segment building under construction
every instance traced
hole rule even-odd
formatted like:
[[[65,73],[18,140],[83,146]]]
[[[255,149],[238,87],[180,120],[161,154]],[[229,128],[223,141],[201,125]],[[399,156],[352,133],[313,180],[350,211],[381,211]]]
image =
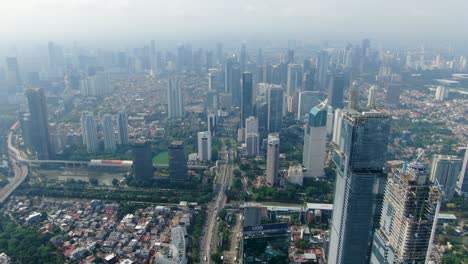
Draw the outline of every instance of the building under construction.
[[[417,162],[415,162],[399,171],[394,172],[389,178],[385,192],[381,218],[380,227],[374,235],[371,259],[370,263],[425,263],[434,234],[436,222],[436,216],[439,210],[441,195],[441,190],[430,181],[425,164]]]

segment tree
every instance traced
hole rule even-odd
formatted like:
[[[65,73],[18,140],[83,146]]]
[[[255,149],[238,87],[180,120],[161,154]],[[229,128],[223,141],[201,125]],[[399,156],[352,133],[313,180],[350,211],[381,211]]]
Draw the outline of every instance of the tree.
[[[118,182],[119,183],[117,179],[114,178],[112,181],[112,185],[114,186],[118,186]]]

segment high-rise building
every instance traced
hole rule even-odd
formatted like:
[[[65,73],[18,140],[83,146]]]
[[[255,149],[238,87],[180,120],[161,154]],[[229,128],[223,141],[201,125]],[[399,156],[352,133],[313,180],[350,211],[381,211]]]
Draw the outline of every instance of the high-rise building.
[[[315,90],[315,79],[314,81],[315,75],[315,69],[312,69],[306,72],[304,68],[303,80],[302,83],[303,87],[302,90],[305,91],[311,91]]]
[[[390,128],[390,118],[385,114],[377,112],[359,112],[346,110],[343,115],[340,147],[334,151],[332,159],[336,166],[336,182],[328,257],[328,263],[343,264],[368,263],[370,259],[370,252],[375,229],[379,227],[383,196],[387,177],[383,170],[389,138]]]
[[[315,91],[304,91],[299,93],[299,100],[297,115],[297,120],[304,120],[305,117],[310,111],[313,107],[319,104],[321,99],[323,99],[323,98],[319,92]]]
[[[283,90],[280,86],[274,85],[270,85],[267,96],[268,106],[268,132],[271,133],[276,132],[280,132],[282,126],[283,108]]]
[[[184,105],[184,100],[183,93],[181,89],[181,83],[180,79],[176,78],[172,78],[169,80],[168,91],[168,116],[170,119],[174,119],[183,118],[185,114]]]
[[[457,191],[459,195],[464,197],[468,197],[468,143],[465,150],[465,152],[462,167],[457,184]]]
[[[376,86],[371,86],[369,89],[368,98],[367,106],[371,109],[375,109],[376,105]]]
[[[258,133],[258,128],[259,122],[258,124],[258,119],[253,116],[249,116],[246,120],[245,122],[246,126],[245,127],[246,131],[245,132],[246,134],[251,133]]]
[[[431,181],[432,181],[441,186],[444,194],[443,195],[444,199],[450,199],[454,197],[457,181],[462,170],[463,161],[459,158],[455,156],[445,155],[434,155],[432,163],[431,176]]]
[[[291,97],[293,96],[298,92],[299,92],[302,87],[303,71],[302,65],[300,64],[290,64],[288,65],[287,78],[287,95]]]
[[[327,76],[328,72],[330,57],[327,51],[322,50],[318,55],[316,69],[317,67],[317,82],[319,90],[324,91],[326,91],[328,87],[328,80]]]
[[[279,153],[280,141],[279,134],[277,133],[270,133],[269,135],[268,133],[267,150],[267,160],[266,177],[266,181],[269,185],[273,186],[277,186],[278,185],[279,163],[279,157],[280,151]]]
[[[332,138],[332,142],[339,146],[341,141],[341,133],[343,114],[343,110],[341,109],[336,109],[334,113],[333,128]]]
[[[207,131],[203,131],[205,132],[198,132],[197,137],[198,135],[198,159],[202,161],[211,161],[212,157],[211,140],[211,134]]]
[[[107,114],[103,116],[103,122],[102,120],[103,126],[104,144],[104,148],[106,151],[110,151],[112,152],[116,150],[116,142],[115,137],[114,122],[111,115]]]
[[[127,145],[128,143],[128,118],[127,114],[121,111],[119,111],[117,115],[118,136],[118,143],[121,145]]]
[[[443,101],[447,99],[449,95],[449,88],[448,88],[444,86],[438,86],[436,89],[435,96],[435,100],[438,101]]]
[[[82,129],[83,139],[87,149],[88,153],[93,153],[97,152],[99,147],[98,140],[97,127],[96,122],[92,113],[90,112],[84,112],[82,116]]]
[[[385,100],[387,107],[396,108],[399,106],[399,101],[401,89],[401,85],[397,83],[393,83],[395,84],[391,84],[388,86]]]
[[[348,109],[353,109],[357,111],[358,111],[359,101],[359,97],[358,84],[355,80],[349,88],[348,93]]]
[[[185,145],[183,141],[174,141],[168,146],[169,158],[169,176],[171,182],[182,182],[187,180],[188,175],[187,156],[185,148]]]
[[[208,113],[207,117],[207,121],[208,131],[212,137],[216,135],[217,125],[217,117],[215,113]]]
[[[31,128],[29,132],[32,149],[36,155],[37,159],[44,160],[50,159],[53,157],[50,142],[49,129],[47,109],[46,98],[45,94],[43,90],[39,88],[35,88],[26,90],[26,95],[28,103],[30,118],[30,128]]]
[[[132,144],[131,146],[133,157],[133,166],[134,176],[138,179],[151,179],[153,176],[153,172],[154,170],[152,162],[152,157],[151,144],[147,140],[143,142],[137,142]]]
[[[259,133],[255,132],[249,132],[251,133],[246,133],[246,154],[249,156],[257,156],[259,153],[260,142]]]
[[[305,125],[304,132],[303,162],[304,167],[306,168],[305,177],[323,177],[325,174],[324,170],[326,153],[326,143],[327,133],[326,128],[327,116],[326,105],[319,105],[314,107],[310,110],[308,123]]]
[[[80,90],[83,95],[88,96],[101,96],[106,95],[112,92],[112,89],[109,83],[109,78],[107,74],[107,73],[102,72],[98,72],[95,74],[87,77],[80,82]]]
[[[61,48],[53,43],[54,42],[49,42],[48,45],[49,61],[49,65],[51,68],[55,68],[63,66],[65,62],[63,52]]]
[[[245,70],[246,72],[247,56],[246,47],[245,43],[242,43],[241,47],[240,58],[240,71],[242,74]]]
[[[332,106],[334,109],[338,108],[342,109],[344,104],[343,101],[343,96],[345,85],[345,77],[343,73],[336,73],[331,77],[329,85],[328,100],[328,105]]]
[[[252,115],[253,115],[254,109],[254,96],[253,85],[252,74],[249,72],[244,72],[242,76],[242,81],[241,102],[241,127],[244,128],[245,126],[245,122],[246,118]]]
[[[19,69],[18,62],[16,57],[7,57],[6,60],[6,77],[8,88],[11,91],[15,91],[17,88],[17,86],[22,84],[22,80]]]
[[[440,203],[441,193],[440,189],[430,181],[424,164],[420,163],[412,163],[407,170],[393,172],[387,183],[383,203],[379,230],[375,232],[374,236],[370,263],[375,264],[400,263],[425,263],[427,262],[435,230]]]
[[[241,102],[241,71],[239,63],[236,57],[232,56],[226,60],[225,69],[225,93],[228,93],[232,95],[232,104],[235,106],[240,106]]]

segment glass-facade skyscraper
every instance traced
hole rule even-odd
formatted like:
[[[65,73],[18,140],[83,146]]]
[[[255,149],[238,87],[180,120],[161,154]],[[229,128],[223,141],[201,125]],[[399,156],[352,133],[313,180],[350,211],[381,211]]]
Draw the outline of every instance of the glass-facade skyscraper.
[[[52,155],[52,151],[49,136],[48,114],[47,113],[46,97],[44,91],[39,88],[35,88],[26,90],[26,96],[27,98],[30,116],[30,128],[31,128],[29,132],[31,144],[32,149],[36,155],[38,159],[42,160],[46,160],[50,159]]]
[[[383,167],[386,160],[387,147],[389,139],[390,125],[390,118],[385,114],[377,112],[367,112],[359,113],[352,110],[348,110],[343,113],[340,146],[333,152],[333,161],[336,166],[336,180],[334,206],[328,256],[328,263],[352,264],[357,263],[367,263],[370,258],[370,252],[374,230],[379,226],[384,191],[387,178],[383,171]]]

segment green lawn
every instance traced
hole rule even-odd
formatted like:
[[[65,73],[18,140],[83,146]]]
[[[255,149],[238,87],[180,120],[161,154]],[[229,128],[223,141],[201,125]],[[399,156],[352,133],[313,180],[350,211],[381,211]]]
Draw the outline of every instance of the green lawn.
[[[168,151],[167,153],[167,151],[159,153],[157,156],[156,155],[153,159],[153,164],[161,165],[161,164],[165,165],[169,163]]]

